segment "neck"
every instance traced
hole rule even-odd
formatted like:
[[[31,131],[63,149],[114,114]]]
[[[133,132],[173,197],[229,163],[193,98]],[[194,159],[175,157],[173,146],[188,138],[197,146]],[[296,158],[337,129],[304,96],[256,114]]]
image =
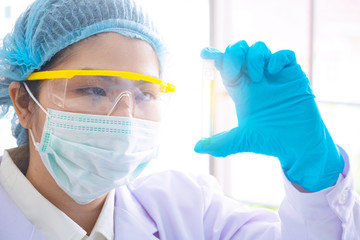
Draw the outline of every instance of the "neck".
[[[60,188],[47,170],[42,161],[38,153],[30,142],[30,159],[28,168],[26,173],[26,177],[39,192],[49,201],[69,217],[87,232],[88,236],[90,234],[95,224],[104,204],[107,194],[97,199],[90,203],[82,205],[77,203],[71,198]]]

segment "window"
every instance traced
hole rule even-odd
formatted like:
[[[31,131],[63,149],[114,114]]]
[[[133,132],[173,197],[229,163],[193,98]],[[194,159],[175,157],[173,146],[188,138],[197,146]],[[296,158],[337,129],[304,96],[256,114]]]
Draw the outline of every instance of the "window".
[[[351,0],[338,1],[334,0],[327,1],[323,0],[314,0],[314,46],[313,69],[313,87],[319,102],[319,106],[325,122],[337,144],[344,148],[350,157],[352,171],[355,178],[355,186],[360,194],[360,128],[359,124],[360,120],[360,73],[358,70],[360,66],[360,2]]]
[[[214,31],[214,42],[217,47],[224,48],[228,44],[244,39],[250,44],[260,41],[264,41],[273,52],[283,49],[290,49],[295,51],[298,61],[307,75],[311,77],[312,85],[324,120],[335,141],[346,150],[350,157],[352,170],[355,174],[356,184],[359,190],[360,180],[360,151],[359,144],[360,128],[358,123],[360,119],[359,71],[360,61],[360,2],[351,0],[339,1],[311,0],[307,1],[285,0],[272,1],[260,0],[233,0],[219,1],[213,0],[212,5],[215,15],[220,17],[213,26]],[[214,159],[215,173],[220,181],[226,194],[242,201],[258,204],[278,207],[284,195],[281,174],[281,168],[276,158],[252,154],[237,154],[226,159]],[[234,108],[228,96],[218,89],[218,100],[222,112],[215,117],[216,132],[228,130],[235,126],[237,122]]]

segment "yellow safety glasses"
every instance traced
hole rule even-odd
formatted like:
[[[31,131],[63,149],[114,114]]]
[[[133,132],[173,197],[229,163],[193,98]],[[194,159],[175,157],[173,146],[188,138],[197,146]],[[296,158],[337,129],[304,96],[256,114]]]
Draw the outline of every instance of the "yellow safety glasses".
[[[48,100],[60,108],[67,111],[105,115],[130,115],[138,118],[156,121],[160,119],[161,114],[164,104],[175,89],[174,85],[162,81],[156,78],[136,73],[119,71],[99,70],[61,70],[57,71],[45,71],[32,73],[26,80],[51,80],[46,84],[48,95]]]
[[[55,71],[47,71],[35,72],[29,75],[26,80],[50,80],[62,78],[70,79],[76,76],[100,76],[119,77],[125,79],[129,79],[139,81],[144,81],[157,84],[161,86],[161,92],[165,93],[170,92],[175,92],[175,86],[169,83],[164,82],[159,79],[145,75],[140,74],[131,72],[120,71],[102,70],[59,70]]]

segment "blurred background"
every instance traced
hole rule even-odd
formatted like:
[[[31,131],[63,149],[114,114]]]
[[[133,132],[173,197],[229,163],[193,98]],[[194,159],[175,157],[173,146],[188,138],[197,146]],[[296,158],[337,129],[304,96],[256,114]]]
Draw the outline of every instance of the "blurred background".
[[[168,63],[164,79],[176,85],[176,92],[172,97],[163,126],[161,153],[159,158],[151,163],[144,175],[169,169],[173,169],[193,173],[212,173],[219,181],[225,194],[254,206],[278,207],[284,195],[279,162],[274,158],[253,154],[238,154],[225,158],[215,158],[194,153],[193,149],[196,141],[209,134],[209,126],[212,133],[229,130],[237,125],[234,105],[224,89],[219,76],[215,74],[212,94],[208,83],[203,81],[203,63],[200,57],[200,52],[203,47],[212,46],[222,51],[231,43],[246,39],[249,45],[262,40],[274,52],[284,49],[290,49],[296,52],[298,61],[310,79],[325,123],[336,142],[347,151],[356,183],[357,191],[360,192],[360,16],[360,0],[272,0],[180,0],[138,0],[154,17],[168,46],[169,54]],[[16,19],[32,1],[28,0],[0,0],[0,40],[11,31]],[[17,146],[10,130],[10,117],[0,120],[0,155],[5,149]],[[213,117],[210,123],[211,112]]]

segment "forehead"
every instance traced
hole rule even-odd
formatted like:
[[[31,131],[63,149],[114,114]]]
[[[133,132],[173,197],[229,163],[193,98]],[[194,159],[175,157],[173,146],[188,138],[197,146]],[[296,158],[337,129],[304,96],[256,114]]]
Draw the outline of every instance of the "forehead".
[[[117,33],[102,33],[76,43],[70,48],[65,60],[51,69],[52,70],[69,70],[88,69],[109,70],[133,72],[155,77],[159,77],[160,68],[158,58],[155,51],[150,44],[145,41],[139,39],[127,37]]]

